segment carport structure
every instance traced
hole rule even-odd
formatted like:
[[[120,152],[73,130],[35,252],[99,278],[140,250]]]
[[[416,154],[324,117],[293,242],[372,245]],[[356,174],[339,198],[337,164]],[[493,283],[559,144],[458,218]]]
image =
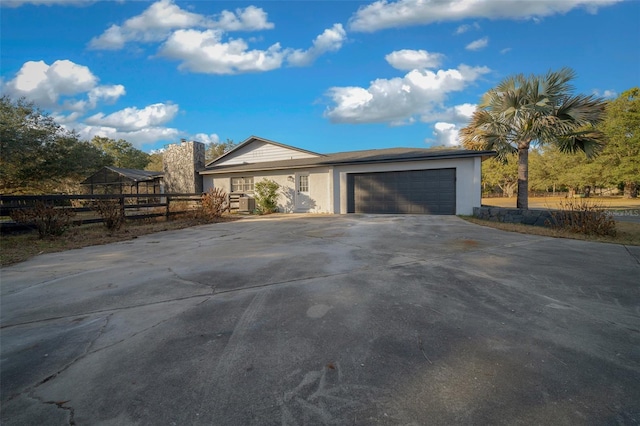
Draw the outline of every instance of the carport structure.
[[[163,172],[121,168],[110,166],[106,166],[84,180],[80,183],[88,194],[159,194],[163,192]]]

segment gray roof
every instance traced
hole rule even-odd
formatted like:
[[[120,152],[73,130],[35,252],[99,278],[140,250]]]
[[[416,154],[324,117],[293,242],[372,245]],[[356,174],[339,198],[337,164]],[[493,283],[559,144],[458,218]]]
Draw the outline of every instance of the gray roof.
[[[117,173],[134,181],[145,181],[152,180],[155,178],[163,176],[163,172],[159,171],[152,171],[133,169],[120,168],[108,166],[106,168]]]
[[[163,172],[157,171],[151,171],[132,169],[121,168],[110,166],[106,166],[101,169],[80,183],[84,184],[95,183],[91,182],[92,178],[97,175],[104,170],[108,170],[112,172],[116,173],[132,181],[137,182],[151,181],[155,179],[163,176]]]
[[[380,149],[343,152],[323,155],[319,157],[276,161],[225,165],[217,166],[213,164],[205,168],[200,174],[219,174],[223,173],[274,170],[357,164],[385,163],[458,158],[479,157],[488,158],[496,154],[492,151],[478,151],[472,150],[428,148],[391,148],[387,149]]]

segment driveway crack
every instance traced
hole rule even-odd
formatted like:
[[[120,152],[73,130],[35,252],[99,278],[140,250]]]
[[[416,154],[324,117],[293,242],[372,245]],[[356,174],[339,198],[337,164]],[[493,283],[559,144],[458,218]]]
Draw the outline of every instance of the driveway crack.
[[[203,283],[196,281],[186,279],[181,276],[177,273],[170,267],[166,269],[172,274],[175,279],[181,282],[189,284],[194,284],[200,286],[207,287],[211,289],[211,293],[209,294],[214,294],[216,286]]]
[[[627,252],[636,262],[636,263],[640,264],[640,258],[636,257],[631,251],[627,245],[623,245],[623,246]]]
[[[48,405],[54,405],[58,408],[62,410],[68,411],[68,422],[69,426],[76,426],[75,415],[75,410],[73,407],[64,405],[71,401],[67,401],[69,400],[63,401],[47,401],[34,394],[35,388],[30,391],[27,394],[28,397],[37,401],[40,403]]]
[[[103,335],[111,317],[114,314],[109,314],[104,318],[104,322],[101,326],[93,339],[89,343],[83,352],[54,373],[50,375],[24,390],[8,398],[7,402],[12,400],[21,395],[25,395],[44,404],[56,405],[59,408],[69,412],[69,425],[75,425],[75,409],[69,406],[65,406],[70,400],[58,401],[52,401],[46,400],[38,396],[36,393],[37,388],[46,383],[53,380],[76,363],[91,353],[91,350],[97,340]]]

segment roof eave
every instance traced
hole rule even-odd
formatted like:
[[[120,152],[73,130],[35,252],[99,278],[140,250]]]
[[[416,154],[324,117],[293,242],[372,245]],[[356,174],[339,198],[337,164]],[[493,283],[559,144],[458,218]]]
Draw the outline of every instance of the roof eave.
[[[495,152],[491,151],[479,151],[475,152],[453,153],[450,154],[435,156],[426,156],[403,158],[373,159],[346,160],[342,161],[327,161],[303,165],[288,165],[284,164],[267,167],[260,167],[260,163],[253,163],[254,167],[237,170],[204,170],[199,172],[200,175],[224,174],[229,173],[240,173],[262,171],[313,168],[350,165],[402,162],[429,161],[462,158],[466,158],[481,157],[483,161],[487,158],[495,157]]]

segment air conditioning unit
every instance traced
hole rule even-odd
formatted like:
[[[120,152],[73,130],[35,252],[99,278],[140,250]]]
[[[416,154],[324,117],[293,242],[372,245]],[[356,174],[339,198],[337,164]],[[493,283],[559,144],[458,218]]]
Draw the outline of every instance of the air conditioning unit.
[[[239,212],[242,213],[249,213],[254,211],[255,209],[255,199],[249,197],[243,196],[239,198]]]

